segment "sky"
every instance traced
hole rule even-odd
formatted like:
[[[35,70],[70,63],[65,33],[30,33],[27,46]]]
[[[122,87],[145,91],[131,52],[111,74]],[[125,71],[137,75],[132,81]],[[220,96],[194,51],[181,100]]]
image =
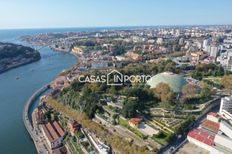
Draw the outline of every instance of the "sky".
[[[201,25],[224,24],[232,24],[232,0],[0,0],[0,29],[9,29],[32,28],[51,28],[74,27],[104,27],[111,26],[145,26],[168,25]]]

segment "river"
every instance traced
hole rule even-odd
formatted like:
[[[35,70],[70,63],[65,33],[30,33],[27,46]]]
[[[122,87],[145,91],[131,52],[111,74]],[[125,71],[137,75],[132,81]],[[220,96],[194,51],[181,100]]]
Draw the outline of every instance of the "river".
[[[76,63],[76,58],[72,55],[68,53],[56,52],[53,51],[48,48],[43,48],[40,50],[41,56],[41,60],[36,62],[13,69],[4,73],[0,74],[0,154],[32,154],[36,153],[35,147],[29,135],[24,126],[22,119],[22,114],[24,105],[30,96],[38,89],[51,81],[63,70],[70,67]],[[0,30],[0,41],[16,43],[20,43],[18,40],[19,36],[40,33],[44,32],[65,31],[64,29],[62,30],[43,29],[41,30]],[[19,77],[18,81],[15,77]]]

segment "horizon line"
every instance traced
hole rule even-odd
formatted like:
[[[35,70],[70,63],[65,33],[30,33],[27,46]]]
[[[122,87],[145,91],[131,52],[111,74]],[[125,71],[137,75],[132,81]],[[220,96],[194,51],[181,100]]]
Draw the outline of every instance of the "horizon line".
[[[127,25],[129,26],[122,25],[116,26],[118,25],[112,26],[107,25],[109,26],[69,26],[65,27],[67,26],[61,27],[27,27],[11,28],[13,27],[7,28],[0,28],[0,30],[21,30],[44,29],[72,29],[76,28],[78,29],[85,28],[90,28],[88,29],[95,28],[141,28],[139,27],[143,28],[148,27],[146,28],[151,27],[151,28],[154,27],[176,27],[193,26],[232,26],[232,24],[165,24],[161,25]]]

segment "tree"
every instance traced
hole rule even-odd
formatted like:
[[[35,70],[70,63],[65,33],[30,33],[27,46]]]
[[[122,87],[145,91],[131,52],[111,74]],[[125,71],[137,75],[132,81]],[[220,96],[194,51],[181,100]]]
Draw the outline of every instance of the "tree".
[[[177,64],[172,61],[173,60],[167,59],[169,60],[161,61],[161,62],[157,64],[157,68],[158,72],[165,72],[163,71],[176,72],[177,70],[176,65]]]
[[[232,75],[226,75],[222,78],[221,82],[225,90],[230,93],[232,92]]]
[[[189,116],[185,121],[176,128],[175,129],[176,134],[181,134],[187,130],[188,130],[188,127],[195,121],[195,117],[193,116]]]
[[[186,98],[191,98],[195,97],[199,94],[199,90],[198,86],[191,84],[187,84],[183,86],[182,91],[182,96]]]
[[[98,107],[97,105],[98,101],[98,97],[95,92],[94,94],[91,89],[89,88],[91,87],[85,86],[84,87],[82,90],[82,95],[80,99],[80,104],[82,108],[82,110],[86,113],[89,118],[93,118]]]
[[[113,56],[117,56],[125,53],[126,51],[122,45],[116,45],[112,50],[112,54]]]
[[[139,101],[144,101],[142,102],[146,101],[153,100],[155,99],[153,96],[152,92],[149,87],[144,85],[145,84],[139,84],[137,83],[131,87],[128,87],[124,89],[123,94],[130,97],[138,97]]]
[[[126,118],[131,118],[136,116],[137,114],[137,110],[139,105],[138,104],[138,100],[136,99],[129,99],[125,101],[123,107],[122,111],[122,115]]]
[[[159,83],[154,90],[155,95],[163,102],[170,102],[172,99],[174,94],[172,90],[171,89],[168,84],[164,83]]]
[[[196,70],[195,70],[191,72],[191,77],[198,80],[202,80],[203,78],[203,77],[202,73]]]
[[[172,142],[175,138],[176,137],[175,133],[171,133],[167,135],[166,140],[168,143]]]
[[[84,85],[86,83],[81,82],[78,80],[74,80],[71,84],[71,88],[75,91],[80,91]]]
[[[77,142],[77,140],[75,136],[72,137],[73,142]]]
[[[159,138],[165,138],[166,136],[166,135],[163,131],[159,131],[159,133],[154,135],[154,137]]]
[[[198,64],[195,69],[195,70],[191,72],[191,76],[196,79],[198,80],[202,80],[204,77],[211,76],[222,76],[224,75],[224,71],[223,67],[219,66],[218,66],[215,64]]]
[[[202,88],[200,94],[201,98],[209,98],[211,95],[211,90],[209,85],[205,83],[202,83],[201,88]]]
[[[175,72],[175,68],[176,69],[174,64],[172,63],[174,62],[169,62],[171,63],[167,63],[164,69],[164,71],[171,72]]]
[[[84,138],[86,136],[80,131],[79,130],[76,134],[76,136],[80,139]]]

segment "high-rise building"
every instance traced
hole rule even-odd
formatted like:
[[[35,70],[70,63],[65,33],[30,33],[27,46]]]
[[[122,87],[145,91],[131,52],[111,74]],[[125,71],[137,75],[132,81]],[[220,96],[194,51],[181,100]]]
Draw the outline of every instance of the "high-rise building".
[[[219,48],[215,46],[211,46],[210,49],[210,56],[216,58],[218,54],[219,49],[217,49]]]
[[[179,41],[179,45],[183,45],[184,43],[184,38],[180,38]]]
[[[226,68],[228,70],[232,70],[232,51],[228,51],[227,55]]]
[[[232,122],[232,96],[228,96],[230,97],[225,97],[221,99],[220,109],[219,112],[221,116],[228,120],[231,120]]]
[[[198,42],[195,42],[196,45],[198,49],[201,49],[202,47],[202,43],[197,41]]]
[[[180,36],[180,29],[176,29],[175,36],[178,37]]]
[[[220,54],[220,57],[218,57],[218,60],[222,66],[223,66],[225,70],[229,70],[232,71],[232,50],[228,50],[225,52]]]
[[[203,50],[206,51],[207,51],[207,47],[211,44],[210,43],[209,39],[205,39],[203,42]]]
[[[156,42],[158,44],[162,44],[163,42],[163,38],[158,38]]]

